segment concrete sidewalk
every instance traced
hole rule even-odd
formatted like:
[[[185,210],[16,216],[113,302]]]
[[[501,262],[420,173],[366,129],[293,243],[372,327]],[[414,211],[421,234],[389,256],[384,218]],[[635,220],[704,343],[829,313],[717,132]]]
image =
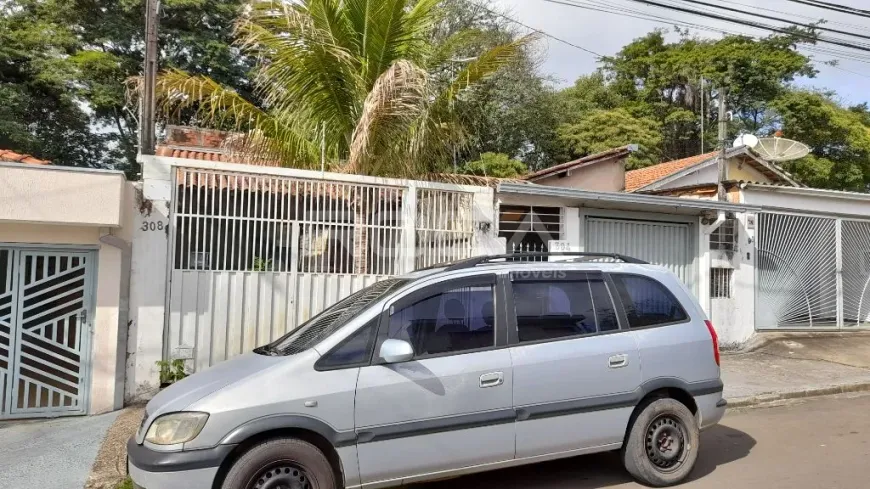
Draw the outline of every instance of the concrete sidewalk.
[[[29,421],[12,421],[0,423],[0,489],[38,488],[43,489],[79,489],[84,486],[96,456],[106,433],[117,417],[118,412],[100,415]]]
[[[762,334],[755,339],[745,352],[722,352],[722,375],[725,386],[725,396],[731,406],[736,407],[783,399],[865,390],[870,390],[870,333],[854,332],[850,333],[814,334]]]

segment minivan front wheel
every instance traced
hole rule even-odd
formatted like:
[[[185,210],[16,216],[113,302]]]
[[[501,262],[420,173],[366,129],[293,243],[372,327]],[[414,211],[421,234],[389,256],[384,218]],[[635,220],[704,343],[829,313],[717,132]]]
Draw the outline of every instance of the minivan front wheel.
[[[670,398],[649,399],[634,419],[622,450],[622,456],[625,467],[631,475],[641,482],[654,487],[664,487],[679,484],[686,479],[694,467],[698,454],[700,434],[695,418],[687,407],[678,401]]]
[[[254,446],[238,458],[231,467],[222,485],[222,489],[336,489],[335,474],[326,456],[315,446],[302,440],[293,438],[281,438],[266,441]]]

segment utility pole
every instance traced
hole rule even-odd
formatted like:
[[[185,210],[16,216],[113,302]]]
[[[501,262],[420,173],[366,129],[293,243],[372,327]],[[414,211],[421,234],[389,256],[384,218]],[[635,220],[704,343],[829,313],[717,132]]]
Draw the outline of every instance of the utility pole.
[[[701,154],[705,154],[705,119],[706,115],[705,108],[705,81],[703,77],[701,77],[700,82],[701,89],[700,92],[701,98],[700,102],[701,110],[700,128],[701,138]]]
[[[726,190],[724,184],[728,177],[728,172],[726,156],[727,156],[727,148],[726,144],[727,134],[727,122],[726,101],[727,89],[725,83],[721,83],[719,90],[719,111],[718,116],[719,130],[718,139],[719,137],[720,154],[718,160],[718,200],[723,202],[727,200]]]
[[[156,139],[155,130],[155,114],[156,110],[155,89],[158,66],[158,22],[159,0],[146,0],[145,17],[145,45],[143,73],[144,77],[142,87],[139,129],[140,133],[139,150],[140,154],[149,155],[155,154]]]

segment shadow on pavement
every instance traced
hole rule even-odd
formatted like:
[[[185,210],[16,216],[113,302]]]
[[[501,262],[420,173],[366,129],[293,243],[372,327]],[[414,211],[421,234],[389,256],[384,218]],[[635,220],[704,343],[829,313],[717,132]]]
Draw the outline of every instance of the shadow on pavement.
[[[478,474],[426,484],[417,484],[409,487],[415,489],[594,489],[611,487],[632,482],[632,478],[625,472],[618,452],[604,453],[577,457]],[[699,458],[689,480],[700,479],[712,473],[719,466],[728,464],[748,456],[757,441],[746,433],[726,426],[718,425],[703,433]]]

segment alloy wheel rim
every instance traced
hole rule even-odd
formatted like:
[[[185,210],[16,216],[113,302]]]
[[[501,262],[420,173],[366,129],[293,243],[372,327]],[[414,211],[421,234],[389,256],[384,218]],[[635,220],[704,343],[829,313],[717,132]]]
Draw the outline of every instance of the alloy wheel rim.
[[[687,446],[687,432],[682,421],[672,415],[662,415],[655,418],[648,426],[646,431],[645,442],[646,455],[651,463],[659,470],[663,472],[672,472],[678,469],[684,462],[688,453]]]

